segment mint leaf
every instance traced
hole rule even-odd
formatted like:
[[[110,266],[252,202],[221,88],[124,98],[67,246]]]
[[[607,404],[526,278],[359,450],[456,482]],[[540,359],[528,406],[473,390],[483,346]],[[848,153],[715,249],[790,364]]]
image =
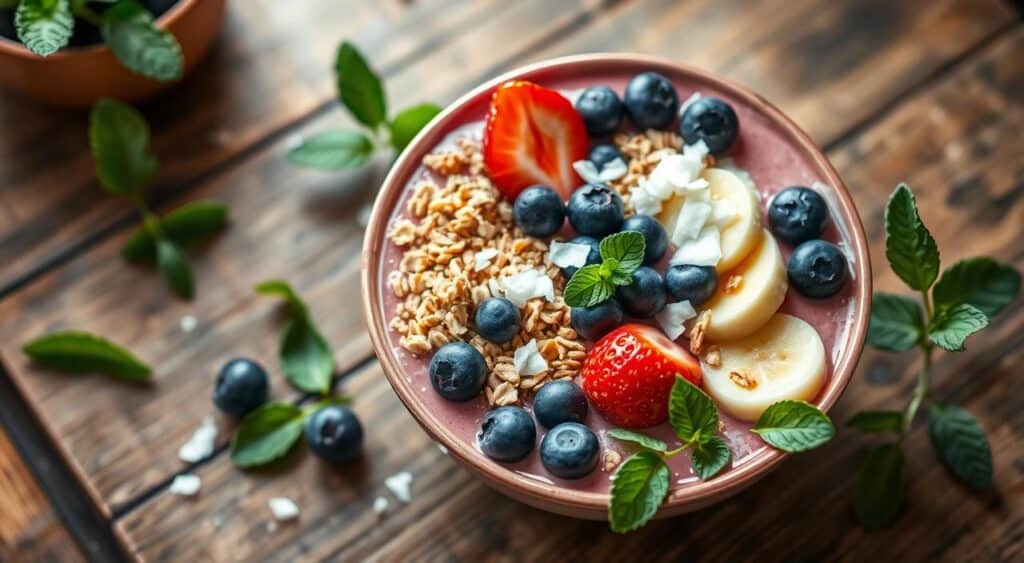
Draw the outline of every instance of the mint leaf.
[[[984,257],[959,261],[943,272],[932,292],[937,309],[947,309],[965,303],[973,306],[989,317],[993,317],[1017,296],[1021,286],[1021,275],[1013,266],[1001,264],[990,258]]]
[[[991,486],[993,474],[991,451],[983,429],[969,412],[961,408],[950,405],[948,406],[932,406],[929,412],[929,436],[936,453],[953,475],[962,482],[976,489],[983,490]]]
[[[183,299],[192,299],[194,295],[194,285],[191,271],[186,258],[179,248],[172,242],[166,239],[157,240],[157,265],[158,269],[174,293]]]
[[[298,406],[281,403],[268,403],[257,408],[245,416],[240,423],[230,445],[232,460],[236,466],[245,468],[266,464],[286,454],[301,435],[306,413]]]
[[[817,407],[804,401],[786,400],[772,404],[764,411],[751,431],[758,434],[769,445],[786,452],[800,452],[810,450],[827,443],[835,434],[835,429],[830,419]]]
[[[699,442],[706,438],[715,436],[718,431],[718,413],[711,398],[696,386],[677,375],[669,396],[668,413],[669,421],[678,437],[685,442]]]
[[[668,447],[666,443],[662,441],[634,431],[616,428],[607,431],[606,436],[622,441],[630,442],[636,444],[653,451],[662,452],[667,451]]]
[[[149,78],[160,81],[173,81],[182,78],[184,67],[184,61],[180,45],[172,34],[155,26],[152,15],[135,0],[120,0],[103,14],[100,29],[106,43],[118,60],[128,69]]]
[[[891,523],[898,514],[902,505],[903,493],[903,455],[898,445],[892,444],[884,444],[870,449],[861,465],[854,506],[856,515],[863,526],[870,529],[882,528]]]
[[[74,20],[68,0],[22,0],[18,6],[15,14],[14,23],[18,38],[29,50],[41,56],[45,57],[55,53],[67,45],[73,32]]]
[[[858,430],[865,433],[901,432],[903,421],[903,413],[896,411],[864,411],[858,413],[847,422],[847,426]]]
[[[295,317],[308,317],[308,309],[306,305],[293,289],[287,281],[276,279],[262,282],[255,287],[255,291],[261,295],[270,296],[276,296],[284,299],[290,308],[290,314]]]
[[[289,151],[287,157],[292,163],[302,166],[324,170],[330,170],[335,171],[359,167],[367,161],[374,151],[373,143],[368,137],[359,132],[344,130],[339,130],[320,133],[308,139],[304,139],[300,144]]]
[[[129,351],[99,336],[79,331],[62,331],[42,336],[23,345],[23,352],[38,364],[61,371],[80,373],[99,373],[133,381],[144,381],[149,379],[151,369]]]
[[[636,231],[624,231],[607,236],[600,241],[599,246],[600,254],[603,261],[616,260],[620,271],[627,274],[631,273],[642,265],[645,252],[645,241],[643,235]]]
[[[905,184],[900,184],[893,193],[888,202],[885,214],[886,232],[886,256],[893,270],[911,289],[925,292],[937,278],[940,263],[939,254],[935,241],[921,221],[917,211],[914,195]]]
[[[964,349],[965,341],[969,336],[987,326],[990,321],[986,315],[971,305],[964,303],[945,310],[939,311],[931,323],[928,335],[931,341],[940,347],[948,351],[959,351]]]
[[[157,167],[157,160],[149,151],[149,127],[140,113],[130,106],[110,99],[100,99],[93,107],[90,114],[90,146],[96,168],[97,177],[108,192],[114,195],[122,195],[134,192],[151,181]]]
[[[622,463],[611,478],[609,513],[609,521],[612,531],[622,533],[634,530],[642,526],[653,517],[662,503],[668,491],[670,483],[670,472],[668,467],[659,455],[653,452],[645,450],[633,454]]]
[[[582,267],[576,272],[566,285],[564,291],[564,301],[571,307],[592,307],[610,298],[614,291],[615,287],[612,282],[604,278],[602,274],[602,264],[590,264]]]
[[[710,479],[720,472],[730,461],[730,451],[726,442],[717,436],[711,436],[695,445],[691,453],[691,467],[695,475],[703,481]]]
[[[354,45],[344,41],[339,48],[335,64],[337,87],[340,99],[356,120],[374,130],[386,121],[387,109],[384,91],[380,80]]]
[[[918,302],[906,297],[883,293],[875,293],[872,301],[868,339],[868,343],[872,346],[880,349],[898,352],[907,350],[917,345],[924,333],[922,309]]]
[[[424,103],[407,108],[397,114],[389,124],[390,134],[390,141],[395,150],[396,154],[401,153],[421,129],[435,117],[442,110],[438,105]]]
[[[325,394],[329,389],[334,367],[334,360],[329,346],[307,317],[298,317],[289,322],[283,333],[280,351],[282,369],[290,381],[298,388],[307,392]]]
[[[200,243],[212,236],[227,223],[228,207],[222,203],[207,201],[198,201],[189,203],[171,211],[159,219],[159,227],[161,232],[167,239],[180,246],[185,247]],[[138,229],[131,234],[121,249],[121,254],[124,259],[133,262],[156,260],[156,243],[149,230],[143,227]]]

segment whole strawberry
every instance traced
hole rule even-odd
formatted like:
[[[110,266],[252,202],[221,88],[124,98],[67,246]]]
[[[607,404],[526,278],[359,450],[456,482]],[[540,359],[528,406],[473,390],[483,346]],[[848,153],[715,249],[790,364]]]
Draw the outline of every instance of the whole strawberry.
[[[677,373],[698,387],[703,382],[699,363],[691,354],[670,340],[656,327],[638,324],[626,324],[612,331],[599,340],[587,355],[582,368],[583,388],[592,406],[612,425],[627,428],[644,428],[658,425],[667,419],[668,398]]]

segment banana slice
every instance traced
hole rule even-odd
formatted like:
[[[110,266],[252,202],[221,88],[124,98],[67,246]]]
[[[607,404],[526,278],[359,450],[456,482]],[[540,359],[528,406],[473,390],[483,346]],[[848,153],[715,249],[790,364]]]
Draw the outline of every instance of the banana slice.
[[[752,422],[757,420],[764,410],[773,403],[786,399],[809,400],[814,398],[824,383],[827,369],[824,346],[816,330],[804,320],[785,314],[776,314],[762,328],[752,335],[740,340],[719,345],[717,353],[720,358],[713,366],[702,360],[705,389],[720,408],[738,419]]]
[[[766,230],[760,229],[758,239],[758,244],[745,260],[730,271],[719,276],[717,292],[703,308],[710,311],[711,319],[704,336],[711,342],[715,342],[739,339],[754,333],[765,324],[784,302],[788,286],[785,262],[775,238]]]
[[[710,202],[716,210],[709,220],[714,221],[718,217],[720,222],[722,257],[717,266],[719,272],[729,271],[743,260],[755,247],[759,241],[762,226],[760,204],[757,192],[749,187],[733,172],[718,168],[708,168],[702,172],[701,177],[707,181]],[[663,203],[662,211],[656,217],[670,234],[675,232],[677,222],[687,198],[700,197],[692,193],[676,195]]]

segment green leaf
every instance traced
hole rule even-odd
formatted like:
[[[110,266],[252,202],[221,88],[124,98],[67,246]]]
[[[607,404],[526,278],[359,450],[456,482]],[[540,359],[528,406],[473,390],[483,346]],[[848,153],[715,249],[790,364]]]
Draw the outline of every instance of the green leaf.
[[[691,455],[691,467],[695,475],[703,481],[708,480],[716,475],[730,462],[730,451],[726,442],[717,436],[710,436],[694,446]]]
[[[424,103],[407,108],[398,113],[389,124],[391,143],[397,153],[401,153],[421,129],[435,117],[442,110],[438,105]]]
[[[140,113],[130,106],[114,100],[101,99],[93,106],[90,116],[90,147],[96,167],[97,177],[108,192],[114,195],[122,195],[134,192],[151,181],[158,164],[157,160],[149,151],[149,127]]]
[[[64,331],[46,335],[33,340],[23,346],[23,351],[36,363],[61,371],[80,373],[99,373],[133,381],[144,381],[149,379],[151,369],[129,351],[99,336],[79,331]]]
[[[786,452],[801,452],[816,448],[828,442],[835,434],[835,429],[829,417],[815,406],[804,401],[786,400],[772,404],[764,411],[751,431],[756,433],[769,445]]]
[[[157,243],[157,265],[158,269],[171,289],[180,297],[191,300],[194,296],[194,286],[191,271],[186,258],[177,245],[167,239],[160,239]]]
[[[14,22],[18,38],[29,50],[41,56],[45,57],[57,52],[68,44],[74,28],[74,20],[68,0],[22,0],[16,11]]]
[[[886,232],[886,256],[893,270],[911,289],[925,292],[937,278],[940,262],[939,254],[935,241],[921,221],[917,211],[914,195],[905,184],[900,184],[893,193],[888,202],[885,214]]]
[[[283,371],[290,381],[298,388],[307,392],[325,394],[329,389],[334,367],[334,360],[330,349],[325,340],[306,317],[298,317],[289,322],[284,331],[281,344],[280,355]]]
[[[634,431],[616,428],[607,431],[606,435],[617,440],[629,442],[639,445],[647,449],[659,452],[663,452],[667,451],[668,447],[666,443],[662,441]]]
[[[120,0],[103,14],[100,28],[105,42],[122,65],[134,72],[158,81],[173,81],[181,78],[184,70],[184,61],[180,45],[172,34],[156,26],[150,13],[135,0]]]
[[[847,422],[847,426],[858,430],[865,433],[878,433],[891,432],[900,433],[902,429],[903,419],[903,413],[896,411],[864,411],[858,413]]]
[[[903,454],[897,444],[883,444],[870,449],[861,465],[854,506],[857,518],[865,528],[874,529],[885,527],[895,519],[901,509],[903,497]]]
[[[262,282],[255,287],[255,291],[261,295],[282,297],[289,306],[291,315],[295,317],[304,318],[308,317],[308,308],[302,300],[293,289],[287,281],[276,279]]]
[[[335,66],[337,85],[340,99],[356,120],[374,130],[386,121],[387,113],[386,100],[380,79],[369,66],[364,58],[354,45],[344,41],[339,48]]]
[[[624,231],[607,236],[600,241],[599,246],[600,254],[604,262],[613,259],[618,261],[618,270],[629,275],[643,264],[645,249],[645,240],[642,234],[636,231]]]
[[[189,203],[171,211],[159,219],[159,227],[162,234],[169,240],[182,247],[187,247],[204,241],[221,229],[227,222],[228,208],[225,204],[208,201],[199,201]],[[142,227],[132,233],[121,249],[121,254],[124,259],[133,262],[150,261],[156,259],[156,243],[148,229]]]
[[[872,303],[868,339],[870,345],[880,349],[899,352],[907,350],[917,345],[924,333],[922,309],[918,302],[906,297],[883,293],[875,293]]]
[[[323,170],[336,171],[360,167],[367,161],[374,151],[373,143],[367,136],[359,132],[344,130],[321,132],[305,140],[288,152],[287,158],[293,163],[301,166]]]
[[[634,530],[642,526],[653,517],[662,503],[668,491],[670,483],[670,472],[668,467],[659,455],[653,452],[645,450],[633,454],[622,463],[611,478],[609,513],[609,521],[612,531],[622,533]]]
[[[984,431],[973,416],[967,410],[954,406],[932,406],[929,412],[929,434],[932,445],[939,457],[954,476],[962,482],[976,489],[985,490],[991,486],[993,475],[992,460],[990,447]]]
[[[1001,264],[990,258],[982,257],[959,261],[943,272],[933,291],[934,300],[937,309],[947,309],[965,303],[973,306],[991,318],[1016,297],[1021,287],[1021,275],[1013,266]]]
[[[245,416],[240,423],[231,443],[231,458],[237,467],[251,467],[266,464],[286,454],[296,442],[302,433],[305,416],[304,410],[295,405],[280,403],[269,403],[259,407]]]
[[[582,267],[576,272],[566,285],[564,291],[565,302],[571,307],[591,307],[609,299],[614,291],[614,285],[603,277],[600,264],[590,264]]]
[[[982,312],[971,305],[964,303],[945,310],[937,312],[929,328],[929,338],[938,346],[948,351],[959,351],[964,349],[966,339],[971,335],[987,326],[989,322],[988,317]]]
[[[669,421],[677,436],[684,442],[699,442],[707,438],[717,435],[719,416],[712,399],[699,388],[677,375],[669,396],[668,411]]]

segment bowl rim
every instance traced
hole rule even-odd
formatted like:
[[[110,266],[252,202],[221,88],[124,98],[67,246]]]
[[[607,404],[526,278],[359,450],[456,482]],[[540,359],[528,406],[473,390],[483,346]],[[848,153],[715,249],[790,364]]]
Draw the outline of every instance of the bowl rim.
[[[553,58],[519,67],[487,81],[455,100],[418,133],[387,174],[372,210],[363,245],[361,290],[365,319],[372,344],[387,379],[406,408],[425,431],[454,457],[498,489],[517,498],[535,500],[537,505],[556,504],[570,511],[606,511],[610,494],[580,491],[523,476],[510,469],[495,470],[481,463],[487,459],[470,444],[465,443],[443,425],[428,423],[427,410],[403,376],[403,370],[387,336],[388,326],[382,314],[378,251],[386,235],[387,224],[409,178],[418,167],[423,155],[437,145],[432,136],[439,130],[446,134],[462,108],[506,81],[563,67],[592,66],[641,67],[673,76],[686,75],[740,100],[764,115],[812,159],[814,166],[835,192],[838,214],[849,229],[848,245],[854,260],[854,312],[845,347],[833,368],[833,374],[815,403],[826,413],[835,404],[849,383],[862,352],[868,325],[872,284],[870,260],[864,228],[849,191],[827,158],[807,134],[779,109],[759,95],[738,84],[699,68],[663,57],[628,53],[594,53]],[[730,468],[711,481],[684,484],[685,495],[672,494],[681,489],[671,488],[658,514],[682,512],[688,507],[699,507],[739,491],[779,464],[788,454],[767,446],[737,467]]]

